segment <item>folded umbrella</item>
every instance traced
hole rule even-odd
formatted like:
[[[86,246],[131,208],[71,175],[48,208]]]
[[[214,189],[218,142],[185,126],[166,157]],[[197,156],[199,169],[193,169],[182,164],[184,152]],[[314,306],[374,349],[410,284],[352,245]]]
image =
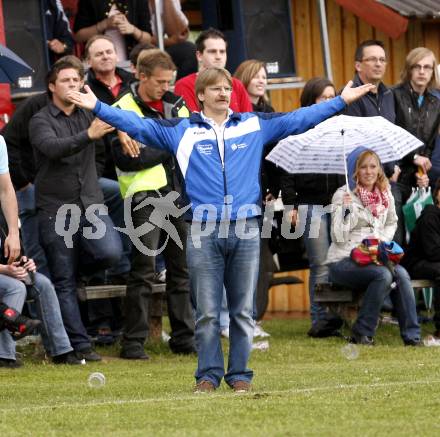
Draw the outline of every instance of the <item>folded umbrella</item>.
[[[12,51],[6,47],[0,44],[0,83],[12,83],[16,82],[19,77],[32,75],[33,70],[28,64]]]

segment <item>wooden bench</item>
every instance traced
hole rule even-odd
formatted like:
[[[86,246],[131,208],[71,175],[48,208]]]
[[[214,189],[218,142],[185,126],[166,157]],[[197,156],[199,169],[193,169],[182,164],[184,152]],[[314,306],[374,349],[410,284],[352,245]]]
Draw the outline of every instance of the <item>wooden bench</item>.
[[[164,304],[163,299],[166,289],[166,283],[158,283],[153,285],[149,309],[149,335],[151,339],[157,340],[161,339],[162,331],[162,317],[164,312],[163,309]],[[91,300],[107,298],[124,297],[126,296],[126,285],[102,285],[100,286],[90,286],[86,287],[86,300]]]
[[[328,307],[330,311],[340,314],[345,318],[348,314],[351,308],[356,309],[358,308],[360,299],[362,297],[360,293],[356,293],[349,289],[336,285],[338,284],[324,283],[316,285],[314,298],[315,302],[323,304]],[[411,284],[414,290],[416,291],[421,289],[435,286],[435,282],[427,279],[417,279],[411,280]]]

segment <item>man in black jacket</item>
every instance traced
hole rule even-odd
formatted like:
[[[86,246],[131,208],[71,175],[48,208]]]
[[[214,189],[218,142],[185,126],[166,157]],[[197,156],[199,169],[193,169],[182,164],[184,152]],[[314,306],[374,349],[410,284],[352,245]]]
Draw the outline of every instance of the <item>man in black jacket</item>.
[[[353,79],[353,87],[357,87],[366,83],[372,83],[377,87],[352,104],[345,108],[344,113],[346,115],[362,117],[381,116],[394,123],[395,119],[395,111],[393,94],[390,89],[386,87],[382,81],[386,70],[387,60],[383,42],[378,40],[368,40],[362,42],[357,48],[355,54],[355,75]]]
[[[141,146],[137,157],[130,157],[124,153],[119,140],[115,138],[113,149],[122,195],[131,203],[131,213],[134,229],[147,223],[151,225],[151,230],[139,238],[144,250],[133,244],[132,253],[132,266],[127,284],[127,288],[121,357],[128,359],[149,359],[144,351],[143,346],[148,334],[148,306],[155,274],[155,262],[154,251],[158,251],[161,229],[156,221],[150,218],[151,214],[158,212],[151,203],[145,204],[146,199],[154,199],[158,201],[172,191],[179,191],[176,165],[173,158],[169,153]],[[115,106],[136,112],[140,117],[157,118],[168,118],[190,116],[182,98],[168,91],[176,68],[170,56],[161,50],[153,49],[141,54],[137,64],[139,82],[131,85],[130,91],[118,100]],[[167,270],[166,274],[168,311],[171,327],[171,335],[169,346],[174,353],[195,353],[194,340],[194,321],[190,303],[188,275],[185,250],[186,240],[186,225],[182,217],[177,218],[170,216],[169,220],[176,229],[183,246],[183,250],[170,238],[162,246]]]
[[[432,91],[438,82],[436,68],[437,62],[432,51],[422,46],[411,51],[407,56],[401,76],[401,81],[393,90],[396,109],[396,124],[410,132],[424,143],[418,150],[406,156],[401,162],[402,172],[398,182],[403,185],[405,197],[409,196],[411,186],[428,186],[429,180],[426,174],[431,168],[430,158],[433,150],[440,123],[440,101]],[[418,174],[418,167],[423,170]]]
[[[407,130],[422,141],[424,145],[406,156],[398,163],[401,170],[397,185],[400,191],[403,205],[411,194],[411,188],[416,186],[421,187],[426,187],[430,184],[427,172],[431,169],[432,165],[430,160],[433,150],[440,123],[440,101],[432,92],[438,82],[436,68],[437,62],[432,51],[426,48],[420,47],[413,50],[407,55],[404,68],[401,75],[401,82],[393,90],[396,112],[396,124]],[[397,228],[403,230],[403,219]]]
[[[80,317],[76,291],[79,266],[83,272],[88,273],[100,268],[107,268],[118,262],[122,251],[121,242],[112,222],[102,204],[104,200],[98,181],[95,159],[95,147],[102,137],[113,129],[94,118],[91,113],[76,107],[66,99],[67,92],[80,89],[83,85],[84,73],[80,60],[73,56],[66,56],[55,63],[48,75],[48,89],[51,97],[49,103],[31,118],[29,129],[29,133],[35,156],[35,196],[38,218],[40,240],[45,252],[52,280],[58,296],[64,324],[73,348],[79,358],[89,361],[96,361],[102,358],[93,350],[89,338]]]
[[[104,35],[97,35],[90,38],[85,47],[85,57],[89,66],[86,76],[86,81],[94,93],[104,102],[111,105],[122,95],[128,91],[130,83],[135,79],[132,73],[116,66],[117,60],[116,50],[113,41],[108,37]],[[106,155],[105,168],[103,173],[103,177],[116,180],[116,176],[112,157],[109,145],[107,141],[106,148]]]
[[[132,73],[116,66],[117,60],[116,48],[112,39],[104,35],[95,35],[88,40],[85,49],[85,55],[89,68],[86,75],[86,81],[95,94],[100,96],[103,101],[112,105],[118,98],[129,90],[130,83],[135,79]],[[111,332],[115,330],[119,332],[121,325],[121,311],[119,301],[115,299],[102,299],[98,301],[88,301],[89,332],[93,335],[97,335],[97,343],[112,343],[114,339]],[[104,140],[105,150],[104,163],[100,180],[100,184],[113,221],[117,227],[124,227],[123,206],[123,201],[116,178],[115,168],[110,145],[110,135],[105,135]],[[121,234],[123,246],[123,255],[119,263],[112,269],[107,272],[108,282],[116,284],[125,284],[126,278],[130,268],[131,243],[126,235]]]

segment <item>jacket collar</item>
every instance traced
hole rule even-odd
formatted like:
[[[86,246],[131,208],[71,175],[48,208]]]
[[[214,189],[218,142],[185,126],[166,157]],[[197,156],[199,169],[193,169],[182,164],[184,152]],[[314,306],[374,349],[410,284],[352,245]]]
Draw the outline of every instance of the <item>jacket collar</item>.
[[[204,124],[208,125],[210,124],[206,121],[206,117],[202,116],[200,112],[195,112],[191,114],[189,119],[190,123],[197,124],[201,123]],[[228,119],[227,123],[228,123],[232,120],[241,121],[242,117],[241,113],[233,112],[230,110],[231,111],[228,115]]]
[[[134,75],[131,73],[119,67],[115,67],[115,74],[121,78],[123,83],[125,83],[132,82],[134,79]],[[102,84],[105,85],[101,81],[96,78],[96,75],[93,69],[89,68],[86,73],[85,81]]]
[[[406,90],[408,93],[416,99],[417,99],[418,95],[418,93],[417,93],[413,90],[409,81],[404,81],[406,82],[402,83],[402,88]],[[429,88],[427,88],[424,94],[425,98],[429,99],[429,100],[433,99],[437,99],[437,97],[432,92]]]
[[[378,94],[379,96],[383,95],[388,92],[391,92],[389,88],[381,81],[378,86]],[[364,85],[364,84],[357,73],[356,73],[353,80],[353,85],[356,87]],[[376,95],[373,93],[369,92],[368,95]]]

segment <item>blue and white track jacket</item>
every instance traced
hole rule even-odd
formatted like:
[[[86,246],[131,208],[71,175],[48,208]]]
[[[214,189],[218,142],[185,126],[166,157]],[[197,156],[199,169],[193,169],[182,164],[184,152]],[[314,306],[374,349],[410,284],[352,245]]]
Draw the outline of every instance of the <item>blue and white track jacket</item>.
[[[189,118],[161,119],[151,119],[141,118],[133,112],[111,107],[98,101],[93,111],[100,119],[125,132],[131,137],[149,146],[167,150],[175,155],[184,178],[186,193],[190,202],[194,220],[221,220],[227,195],[229,207],[228,217],[232,220],[260,215],[255,207],[245,205],[260,205],[260,167],[264,145],[275,142],[292,134],[299,134],[341,111],[345,106],[343,99],[339,96],[332,100],[286,113],[231,113],[224,129],[224,165],[220,157],[215,130],[197,113],[193,113]],[[204,213],[200,214],[203,204],[210,205]]]

